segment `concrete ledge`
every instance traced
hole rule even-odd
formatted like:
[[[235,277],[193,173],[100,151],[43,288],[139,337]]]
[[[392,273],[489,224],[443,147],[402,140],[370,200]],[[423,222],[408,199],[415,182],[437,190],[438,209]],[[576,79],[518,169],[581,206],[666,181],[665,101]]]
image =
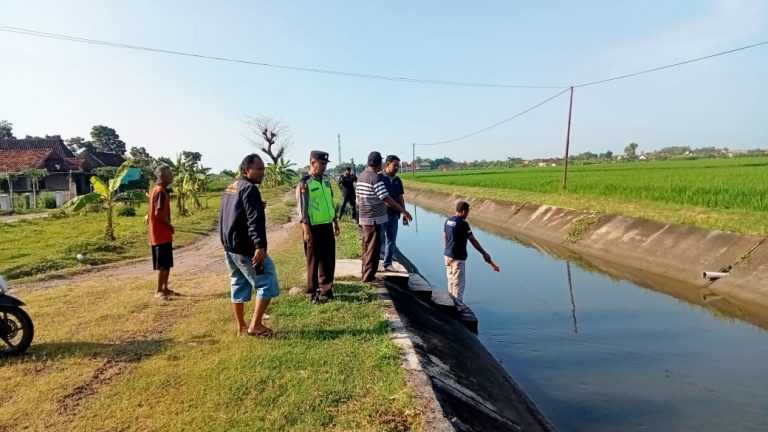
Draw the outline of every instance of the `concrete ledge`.
[[[463,199],[472,205],[471,221],[485,229],[520,239],[539,248],[579,253],[579,258],[597,264],[600,269],[664,292],[676,292],[700,304],[706,303],[706,293],[713,293],[722,296],[725,309],[737,309],[739,315],[747,315],[748,320],[763,324],[768,323],[768,252],[764,238],[719,231],[712,231],[694,227],[542,205],[522,204],[425,191],[410,187],[408,200],[431,210],[443,213],[450,210],[452,203]],[[732,266],[731,276],[712,282],[702,277],[702,271],[717,271]]]
[[[550,431],[555,429],[504,369],[488,352],[475,336],[457,321],[421,300],[409,291],[387,284],[388,296],[409,339],[404,361],[407,370],[415,368],[413,358],[409,359],[411,348],[418,362],[418,367],[428,382],[429,388],[424,390],[428,398],[434,396],[453,431]],[[444,430],[445,425],[438,419],[435,426],[427,425],[426,430]],[[428,422],[435,421],[435,415],[430,413]]]

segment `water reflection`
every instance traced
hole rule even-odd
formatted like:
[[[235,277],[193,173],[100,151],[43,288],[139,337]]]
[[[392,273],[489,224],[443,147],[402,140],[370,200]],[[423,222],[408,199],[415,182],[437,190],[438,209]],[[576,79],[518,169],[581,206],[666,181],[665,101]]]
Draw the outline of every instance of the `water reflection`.
[[[578,334],[578,327],[576,315],[576,307],[573,288],[572,277],[571,272],[570,261],[566,261],[568,287],[569,287],[570,300],[572,307],[571,311],[572,313],[574,334]]]
[[[713,431],[734,430],[768,430],[768,333],[737,319],[724,317],[689,301],[700,300],[700,294],[679,289],[682,300],[600,272],[591,262],[573,256],[561,261],[557,245],[526,245],[479,228],[469,216],[475,235],[503,269],[502,273],[493,273],[476,253],[471,253],[467,263],[467,288],[464,299],[481,321],[479,338],[525,389],[560,430],[576,431],[681,430]],[[446,287],[446,279],[442,256],[442,225],[450,207],[442,215],[414,206],[415,230],[400,230],[399,237],[400,248],[435,286]],[[579,294],[578,314],[576,306],[576,290]]]

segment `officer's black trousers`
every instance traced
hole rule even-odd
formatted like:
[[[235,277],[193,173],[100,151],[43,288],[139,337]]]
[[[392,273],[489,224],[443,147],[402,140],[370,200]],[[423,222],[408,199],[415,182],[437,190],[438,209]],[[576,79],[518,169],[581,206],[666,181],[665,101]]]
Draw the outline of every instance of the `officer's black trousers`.
[[[333,282],[335,270],[335,239],[332,222],[326,224],[310,225],[310,230],[312,237],[311,243],[304,243],[306,262],[307,293],[313,293],[318,289],[322,287],[325,289],[330,288]]]

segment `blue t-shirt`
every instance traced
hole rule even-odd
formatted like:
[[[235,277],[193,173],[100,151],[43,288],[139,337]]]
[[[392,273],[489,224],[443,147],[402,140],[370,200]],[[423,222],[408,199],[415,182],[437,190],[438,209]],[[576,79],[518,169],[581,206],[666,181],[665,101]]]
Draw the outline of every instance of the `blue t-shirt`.
[[[400,203],[400,198],[404,193],[404,189],[403,184],[400,178],[396,175],[391,177],[385,174],[383,176],[385,186],[389,195],[395,202]],[[398,215],[401,213],[396,210],[387,206],[387,211],[389,215]]]
[[[452,216],[446,220],[444,227],[444,231],[446,238],[446,243],[444,255],[457,260],[466,260],[468,256],[467,247],[468,238],[473,234],[468,223],[463,219],[458,216]]]

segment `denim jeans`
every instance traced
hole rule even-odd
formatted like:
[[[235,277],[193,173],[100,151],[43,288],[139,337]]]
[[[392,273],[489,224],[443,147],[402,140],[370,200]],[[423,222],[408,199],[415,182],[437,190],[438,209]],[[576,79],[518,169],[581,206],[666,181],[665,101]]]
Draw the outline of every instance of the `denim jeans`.
[[[400,218],[400,214],[391,215],[391,213],[387,223],[382,225],[382,244],[385,251],[383,265],[386,266],[392,265],[393,257],[394,253],[398,251],[398,248],[396,244],[398,229],[398,223]]]

